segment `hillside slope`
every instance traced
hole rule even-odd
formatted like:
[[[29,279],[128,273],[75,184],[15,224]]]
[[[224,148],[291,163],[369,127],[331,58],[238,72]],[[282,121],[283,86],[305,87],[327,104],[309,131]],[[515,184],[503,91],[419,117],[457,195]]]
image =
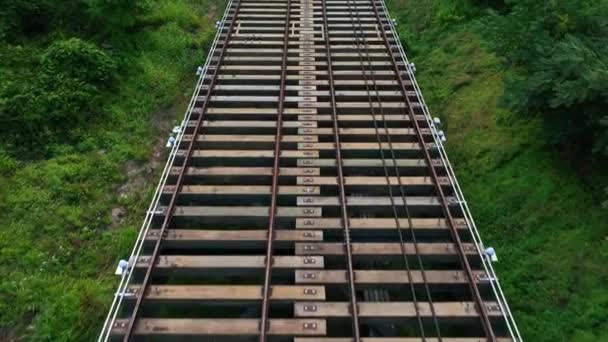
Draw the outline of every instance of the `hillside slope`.
[[[112,273],[117,261],[129,255],[158,177],[159,165],[165,161],[164,144],[174,122],[183,115],[184,103],[189,99],[195,83],[195,68],[204,62],[206,51],[215,34],[214,24],[222,14],[225,2],[166,0],[142,2],[145,8],[132,19],[133,25],[127,30],[106,35],[106,27],[95,27],[91,33],[70,30],[71,20],[78,21],[78,16],[62,17],[56,12],[63,6],[74,5],[70,10],[83,11],[80,7],[96,2],[48,2],[52,7],[36,9],[34,2],[24,0],[13,4],[59,16],[61,21],[34,33],[17,31],[12,41],[0,41],[0,55],[5,63],[0,63],[0,126],[13,119],[34,122],[35,128],[20,124],[4,135],[0,145],[0,314],[0,340],[55,341],[93,341],[100,330],[118,280]],[[108,90],[93,90],[95,108],[73,101],[71,94],[87,96],[79,90],[87,85],[81,78],[97,71],[89,70],[73,75],[88,55],[102,56],[113,65],[111,76],[116,83]],[[28,83],[37,83],[41,74],[46,77],[46,65],[55,67],[49,75],[51,88],[75,78],[78,85],[62,95],[47,91],[30,96]],[[54,104],[61,104],[56,113],[60,115],[75,108],[77,123],[65,117],[49,123],[44,117],[31,117],[39,105],[54,110]],[[28,136],[28,129],[33,129],[44,144],[34,145],[18,137]],[[67,57],[68,65],[57,64]],[[86,18],[88,10],[77,14]],[[80,107],[94,112],[79,112]],[[10,107],[16,101],[20,107]]]
[[[597,188],[591,190],[559,152],[547,147],[543,140],[543,126],[539,120],[525,119],[501,107],[505,76],[512,72],[487,47],[483,27],[458,15],[453,5],[456,1],[391,1],[389,8],[398,20],[401,39],[418,71],[417,77],[432,114],[444,119],[448,152],[485,244],[496,248],[499,258],[497,271],[525,340],[538,342],[575,341],[608,341],[608,292],[605,285],[608,278],[608,213],[601,208]],[[590,180],[599,184],[606,180],[598,177]]]

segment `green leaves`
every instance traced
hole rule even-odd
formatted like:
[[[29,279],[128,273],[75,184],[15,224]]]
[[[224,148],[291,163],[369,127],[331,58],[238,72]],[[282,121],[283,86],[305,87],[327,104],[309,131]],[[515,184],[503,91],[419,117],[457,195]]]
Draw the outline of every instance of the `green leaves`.
[[[545,121],[547,134],[545,140],[557,147],[566,148],[571,155],[584,159],[595,159],[594,152],[607,146],[602,136],[606,134],[606,128],[597,123],[605,114],[605,109],[608,102],[608,25],[605,19],[608,14],[608,0],[572,0],[554,1],[510,0],[511,12],[505,15],[495,15],[486,21],[486,29],[492,38],[491,42],[496,52],[505,57],[511,64],[519,69],[519,73],[507,80],[505,102],[512,109],[523,115],[530,116],[540,114]]]
[[[149,4],[149,0],[80,0],[87,5],[86,14],[89,16],[93,31],[105,37],[124,34],[126,30],[130,29],[137,24],[138,15],[145,11]]]
[[[68,79],[96,85],[97,86],[109,86],[115,78],[116,66],[114,62],[106,53],[99,49],[93,44],[77,38],[73,38],[66,40],[61,40],[54,43],[45,51],[41,58],[41,70],[42,76],[48,79],[48,81]]]
[[[44,51],[32,75],[22,80],[7,81],[0,89],[0,119],[3,123],[0,127],[0,133],[9,138],[9,149],[19,153],[25,153],[31,157],[46,153],[44,149],[48,144],[72,142],[79,138],[82,129],[90,121],[103,114],[101,99],[103,92],[111,89],[116,78],[117,68],[113,60],[105,53],[92,44],[75,38],[55,42]]]
[[[0,41],[17,38],[21,35],[30,33],[33,31],[37,31],[45,27],[48,23],[48,19],[42,13],[51,6],[48,1],[44,0],[35,1],[29,0],[11,0],[0,2]]]

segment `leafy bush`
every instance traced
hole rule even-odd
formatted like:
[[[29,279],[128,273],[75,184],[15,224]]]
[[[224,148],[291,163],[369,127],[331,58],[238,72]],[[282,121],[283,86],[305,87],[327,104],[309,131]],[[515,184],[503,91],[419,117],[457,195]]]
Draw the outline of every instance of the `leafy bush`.
[[[0,40],[6,40],[13,41],[36,35],[42,35],[51,31],[57,30],[90,37],[94,36],[103,39],[124,33],[137,24],[137,16],[148,8],[150,2],[146,0],[76,0],[68,1],[46,0],[5,0],[0,3]]]
[[[138,15],[143,13],[149,5],[148,0],[80,0],[87,5],[86,13],[90,18],[90,26],[91,30],[103,36],[122,34],[127,30],[133,27],[137,24]]]
[[[61,79],[68,79],[97,85],[103,87],[110,86],[112,81],[115,77],[116,66],[113,60],[104,52],[92,44],[76,38],[60,41],[52,44],[46,51],[41,59],[42,76],[47,78],[50,82]]]
[[[116,72],[116,65],[108,55],[93,45],[76,38],[55,42],[48,47],[42,56],[33,76],[25,80],[7,81],[0,89],[0,119],[4,124],[0,126],[0,133],[9,139],[9,146],[13,151],[35,155],[43,152],[46,145],[72,142],[79,137],[82,128],[91,120],[102,114],[101,94],[112,86]]]

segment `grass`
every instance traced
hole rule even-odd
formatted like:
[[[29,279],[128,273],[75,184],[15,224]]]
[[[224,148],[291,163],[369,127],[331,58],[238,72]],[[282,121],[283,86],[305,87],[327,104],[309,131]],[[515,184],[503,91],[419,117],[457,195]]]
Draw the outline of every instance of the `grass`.
[[[104,103],[108,116],[93,121],[79,144],[57,147],[51,158],[29,162],[19,161],[0,152],[0,275],[0,339],[38,341],[78,341],[93,340],[98,333],[111,300],[118,279],[111,273],[118,259],[127,256],[133,244],[155,183],[147,180],[158,178],[156,171],[147,167],[154,147],[168,131],[160,131],[182,115],[183,105],[192,90],[196,66],[202,64],[208,47],[215,33],[214,24],[221,14],[224,3],[163,0],[156,2],[150,13],[141,19],[141,28],[127,37],[122,43],[112,47],[112,55],[121,65],[123,72],[116,93],[107,95]],[[20,48],[2,47],[3,55],[41,53],[45,42],[33,42]],[[6,66],[12,72],[30,67],[26,58],[15,58],[16,63]],[[114,208],[121,208],[125,214],[119,221],[113,223],[111,213]],[[145,185],[128,187],[137,182]],[[118,191],[124,187],[133,191]]]
[[[478,23],[465,20],[463,15],[456,13],[443,19],[428,13],[449,13],[435,8],[447,5],[431,1],[407,2],[390,2],[393,12],[404,25],[399,26],[400,34],[418,70],[418,79],[431,111],[445,122],[448,152],[485,243],[496,248],[500,260],[497,271],[525,341],[608,341],[608,292],[605,285],[608,277],[608,212],[600,207],[598,190],[601,186],[589,187],[560,155],[560,151],[548,150],[542,140],[542,124],[535,120],[524,120],[500,106],[504,90],[503,80],[511,71],[485,47],[483,28]],[[605,175],[593,178],[589,183],[606,184]]]

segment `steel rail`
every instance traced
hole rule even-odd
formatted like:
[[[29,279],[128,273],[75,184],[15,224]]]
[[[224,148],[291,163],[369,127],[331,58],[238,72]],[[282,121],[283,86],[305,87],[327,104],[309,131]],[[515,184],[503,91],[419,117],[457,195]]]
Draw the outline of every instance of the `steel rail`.
[[[267,337],[267,325],[269,306],[269,295],[272,272],[274,231],[275,219],[277,208],[277,200],[278,184],[280,165],[280,155],[282,135],[282,120],[284,105],[288,55],[289,33],[289,29],[291,13],[291,0],[287,0],[283,45],[282,62],[277,114],[277,119],[275,139],[273,169],[272,173],[271,202],[269,210],[269,218],[267,238],[267,246],[264,285],[262,291],[262,305],[260,327],[260,342],[265,342]]]
[[[378,24],[381,28],[382,37],[391,57],[392,65],[404,96],[405,102],[419,142],[429,169],[438,195],[440,200],[442,209],[446,217],[452,238],[455,243],[459,258],[467,276],[468,284],[473,296],[477,310],[480,315],[481,322],[488,340],[494,342],[496,339],[487,311],[477,285],[470,265],[463,247],[462,242],[456,228],[453,217],[449,208],[445,194],[438,180],[437,172],[433,166],[430,154],[420,130],[412,104],[407,93],[407,90],[396,61],[381,18],[375,0],[371,0]],[[391,21],[387,16],[386,20]]]
[[[183,181],[185,171],[192,153],[195,143],[201,127],[202,120],[212,94],[214,84],[217,77],[224,54],[226,48],[236,21],[241,2],[237,0],[235,11],[228,29],[222,46],[219,50],[218,63],[212,75],[201,109],[200,113],[197,119],[193,134],[193,139],[190,140],[186,154],[178,175],[175,186],[171,195],[171,198],[166,210],[164,219],[160,229],[159,236],[155,243],[154,248],[141,285],[141,288],[131,315],[123,341],[126,342],[130,341],[137,321],[142,302],[148,287],[153,269],[157,261],[164,236],[166,231],[172,220],[176,200]]]
[[[411,272],[405,248],[402,229],[395,206],[388,170],[381,143],[377,120],[375,114],[375,106],[372,105],[371,92],[368,86],[363,59],[359,45],[359,41],[363,41],[371,78],[381,118],[386,135],[387,142],[389,146],[391,157],[401,196],[404,210],[407,216],[409,229],[424,285],[425,291],[429,304],[437,338],[439,342],[443,341],[434,304],[432,298],[424,265],[421,256],[406,196],[404,192],[402,181],[393,146],[392,140],[386,120],[379,91],[371,62],[367,40],[363,34],[358,5],[354,4],[357,17],[358,29],[361,34],[361,38],[356,32],[357,42],[357,49],[364,78],[365,78],[365,85],[376,134],[377,139],[390,198],[393,208],[393,212],[395,216],[396,228],[399,236],[402,254],[404,259],[404,263],[407,269],[408,277],[417,315],[422,339],[426,342],[426,337],[422,320],[419,310],[414,286],[411,280]],[[352,12],[349,0],[348,5],[352,17]]]
[[[185,128],[191,117],[198,96],[204,83],[211,60],[220,37],[224,28],[224,24],[232,6],[233,0],[229,0],[210,48],[201,73],[198,79],[190,101],[180,125],[180,130],[177,134],[175,143],[172,147],[162,172],[146,214],[139,231],[136,241],[129,257],[127,269],[123,273],[112,302],[101,331],[97,341],[102,342],[108,341],[110,337],[112,328],[116,320],[124,298],[127,294],[127,290],[132,278],[132,273],[130,270],[140,255],[153,218],[160,202],[161,194],[168,178],[185,132]]]
[[[412,275],[411,270],[407,256],[397,208],[395,203],[386,160],[379,132],[378,124],[375,115],[376,114],[369,86],[363,58],[360,47],[360,41],[363,40],[368,62],[371,63],[368,46],[366,39],[359,37],[359,32],[362,31],[359,13],[356,3],[355,8],[360,31],[355,31],[355,42],[363,76],[373,123],[386,181],[393,213],[399,238],[400,246],[407,274],[409,286],[413,301],[418,324],[422,339],[426,342],[426,337],[417,297],[412,279]],[[378,97],[378,104],[382,119],[385,123],[385,130],[392,155],[392,159],[396,170],[398,169],[391,139],[386,125],[385,118],[380,99]],[[351,0],[347,0],[351,23],[355,29],[355,25],[351,5]],[[370,64],[370,74],[376,93],[378,91],[373,69]],[[403,203],[405,207],[410,227],[412,226],[405,196],[403,196]],[[398,174],[397,175],[400,189],[402,185]]]
[[[520,333],[496,274],[491,262],[488,261],[483,250],[483,244],[482,240],[460,186],[441,140],[435,135],[433,135],[433,140],[438,147],[439,157],[450,181],[459,205],[460,209],[463,213],[467,228],[471,234],[477,252],[482,262],[482,266],[485,272],[489,276],[487,280],[490,285],[495,296],[511,337],[516,341],[524,341]],[[391,33],[396,42],[396,45],[400,53],[401,60],[405,63],[406,68],[409,73],[415,91],[416,97],[421,106],[426,121],[430,128],[435,130],[432,118],[408,59],[397,33],[394,23],[388,19],[388,24]],[[384,0],[378,0],[381,4],[386,18],[390,18],[388,10],[385,4]]]
[[[336,167],[338,175],[338,184],[340,197],[346,254],[348,279],[350,292],[350,302],[352,318],[353,334],[354,342],[360,342],[360,334],[357,303],[353,265],[353,261],[349,227],[349,223],[346,200],[343,170],[337,113],[337,109],[333,73],[329,34],[327,19],[327,7],[326,0],[322,0],[322,12],[323,28],[325,41],[328,81],[331,104],[333,129],[334,137],[336,161]]]

